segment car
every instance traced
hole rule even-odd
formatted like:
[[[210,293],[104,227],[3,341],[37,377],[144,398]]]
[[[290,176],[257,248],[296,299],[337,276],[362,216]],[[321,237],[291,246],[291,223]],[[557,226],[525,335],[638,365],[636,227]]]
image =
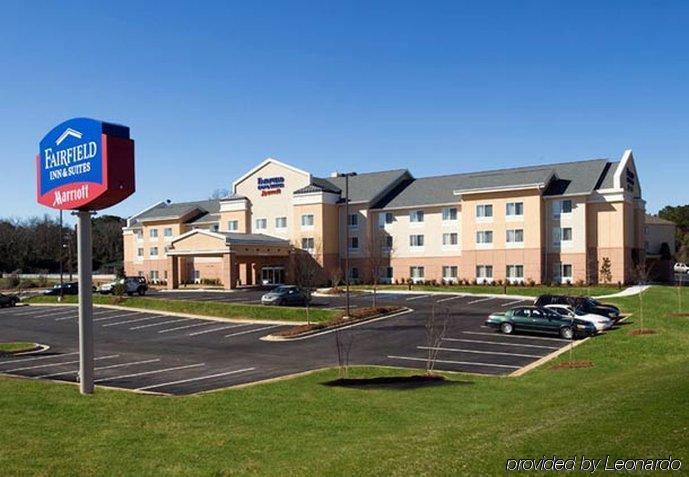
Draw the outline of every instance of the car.
[[[510,334],[516,331],[521,332],[531,332],[557,334],[562,338],[570,340],[579,337],[591,336],[596,333],[596,328],[591,322],[576,318],[564,317],[554,311],[543,307],[531,306],[514,307],[504,312],[492,313],[485,322],[486,326],[493,328],[505,334]]]
[[[59,284],[54,285],[53,288],[45,291],[43,295],[52,295],[50,296],[59,295],[78,295],[78,282],[66,282],[61,285]]]
[[[540,295],[534,303],[535,306],[542,307],[553,304],[569,305],[584,312],[603,316],[617,321],[620,317],[620,309],[614,305],[604,304],[590,297],[583,297],[563,295]]]
[[[614,323],[612,319],[599,315],[587,313],[570,305],[561,305],[557,304],[555,305],[546,305],[545,308],[552,310],[564,317],[575,318],[591,322],[599,332],[610,329]]]
[[[678,273],[689,274],[689,266],[685,263],[677,262],[679,263],[675,263],[673,268],[675,273]]]
[[[124,285],[124,293],[130,296],[137,294],[141,296],[145,295],[148,290],[148,284],[146,278],[141,276],[129,276],[103,285],[97,290],[102,294],[108,294],[113,293],[114,287],[118,285]]]
[[[20,298],[16,295],[8,295],[0,293],[0,307],[12,307],[16,306],[16,304],[20,302]]]
[[[275,305],[279,306],[286,305],[290,305],[305,306],[307,303],[307,296],[302,290],[295,286],[285,285],[281,285],[268,292],[261,297],[261,303],[265,305]]]

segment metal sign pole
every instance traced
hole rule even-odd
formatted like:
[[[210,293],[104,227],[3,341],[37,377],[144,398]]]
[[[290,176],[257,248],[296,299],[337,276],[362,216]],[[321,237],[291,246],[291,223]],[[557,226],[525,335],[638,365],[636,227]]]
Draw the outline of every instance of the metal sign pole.
[[[92,273],[91,211],[77,211],[78,221],[78,282],[79,304],[79,332],[80,370],[79,374],[80,390],[81,394],[92,394],[94,387],[94,359],[93,332]]]

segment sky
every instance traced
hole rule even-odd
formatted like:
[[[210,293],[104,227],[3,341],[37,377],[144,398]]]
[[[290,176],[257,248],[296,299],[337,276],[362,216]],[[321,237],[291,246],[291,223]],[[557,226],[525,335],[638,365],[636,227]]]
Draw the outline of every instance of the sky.
[[[322,176],[334,171],[367,171],[407,168],[417,177],[597,158],[619,160],[626,148],[633,149],[648,211],[689,202],[687,140],[689,128],[689,2],[608,0],[587,2],[518,1],[238,2],[82,2],[4,1],[0,25],[0,217],[24,217],[57,212],[36,204],[35,159],[40,138],[57,124],[72,117],[92,117],[129,126],[136,143],[136,194],[103,212],[127,216],[161,200],[205,200],[218,188],[230,189],[232,181],[268,156]]]

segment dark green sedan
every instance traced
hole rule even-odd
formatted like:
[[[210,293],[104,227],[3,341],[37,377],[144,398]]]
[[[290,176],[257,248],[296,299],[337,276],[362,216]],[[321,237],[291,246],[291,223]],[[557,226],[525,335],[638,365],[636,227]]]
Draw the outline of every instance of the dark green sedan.
[[[583,337],[592,335],[596,333],[595,327],[591,322],[562,316],[549,309],[531,306],[513,308],[504,312],[491,314],[485,324],[506,334],[510,334],[514,332],[530,332],[556,334],[565,339],[572,339],[576,337]]]

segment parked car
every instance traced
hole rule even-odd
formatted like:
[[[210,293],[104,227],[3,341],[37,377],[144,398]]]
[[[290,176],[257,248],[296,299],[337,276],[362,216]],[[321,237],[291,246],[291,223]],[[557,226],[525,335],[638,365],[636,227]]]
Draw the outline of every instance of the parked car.
[[[557,334],[564,339],[570,339],[592,335],[596,333],[596,328],[591,322],[576,318],[564,317],[552,310],[546,308],[534,306],[512,308],[504,312],[494,313],[490,315],[485,324],[506,334],[510,334],[516,331]]]
[[[599,315],[584,312],[584,311],[575,308],[570,305],[561,305],[557,304],[555,305],[546,305],[545,308],[552,310],[564,317],[571,318],[576,318],[591,322],[599,332],[609,329],[613,326],[614,322],[612,319]]]
[[[137,294],[141,296],[145,295],[148,290],[148,284],[145,277],[137,276],[130,276],[102,285],[98,291],[102,294],[108,294],[113,293],[114,287],[117,285],[124,285],[124,293],[130,296]]]
[[[78,295],[78,282],[66,282],[61,285],[59,284],[54,285],[53,288],[45,291],[44,295]],[[62,288],[62,292],[60,291]]]
[[[675,273],[689,273],[689,266],[685,263],[675,263],[673,268]]]
[[[16,306],[16,304],[20,302],[20,298],[16,295],[8,295],[0,293],[0,307],[12,307]]]
[[[290,305],[305,306],[307,303],[307,297],[299,288],[295,286],[282,285],[275,288],[262,296],[261,303],[265,305],[276,305],[280,306],[285,305]]]
[[[620,311],[618,307],[608,304],[604,304],[590,297],[579,297],[563,295],[540,295],[533,305],[540,307],[553,304],[569,305],[576,309],[592,314],[600,315],[617,321],[620,317]]]

